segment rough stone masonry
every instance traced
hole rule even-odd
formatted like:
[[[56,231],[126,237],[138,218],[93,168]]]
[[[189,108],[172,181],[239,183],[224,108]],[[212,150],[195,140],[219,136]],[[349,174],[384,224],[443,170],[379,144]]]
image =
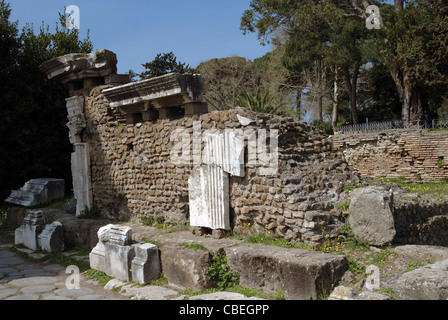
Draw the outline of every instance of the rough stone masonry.
[[[242,167],[228,172],[229,227],[244,233],[264,232],[298,242],[320,243],[326,237],[337,237],[338,213],[335,206],[346,182],[356,183],[359,179],[356,172],[351,171],[340,153],[332,149],[332,141],[307,123],[290,118],[252,112],[242,108],[208,113],[206,104],[202,100],[202,76],[171,74],[131,84],[123,75],[116,75],[116,56],[105,49],[90,55],[68,55],[45,63],[42,68],[49,76],[60,80],[68,85],[71,96],[67,101],[69,116],[70,138],[75,147],[72,162],[74,191],[77,202],[77,214],[96,203],[101,212],[112,218],[124,218],[139,222],[141,217],[163,217],[166,223],[188,222],[190,215],[189,179],[195,167],[208,165],[205,148],[207,134],[231,132],[236,134],[244,145]]]

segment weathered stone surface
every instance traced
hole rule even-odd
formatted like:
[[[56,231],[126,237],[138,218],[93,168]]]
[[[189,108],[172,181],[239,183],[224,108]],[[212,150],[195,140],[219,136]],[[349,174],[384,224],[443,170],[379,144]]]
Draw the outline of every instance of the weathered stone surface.
[[[225,171],[233,176],[244,177],[245,173],[244,155],[245,145],[243,140],[236,136],[235,132],[226,130],[225,132],[212,133],[205,135],[204,139],[205,141],[204,156],[203,163],[210,165],[217,165]]]
[[[448,299],[448,260],[443,260],[432,264],[427,265],[409,272],[404,273],[396,282],[390,285],[395,292],[398,300],[444,300]]]
[[[162,76],[123,85],[109,89],[103,91],[104,96],[110,101],[110,108],[119,108],[123,113],[134,112],[141,112],[147,110],[151,106],[157,109],[167,107],[172,107],[181,106],[188,103],[198,102],[202,102],[203,98],[203,79],[201,75],[191,74],[185,74],[172,73]],[[145,102],[150,102],[150,104],[145,104]]]
[[[214,229],[223,229],[230,230],[229,207],[229,179],[228,174],[224,172],[221,168],[215,165],[204,165],[195,167],[188,181],[189,186],[190,212],[190,226],[206,227]]]
[[[268,292],[273,293],[281,289],[287,299],[315,299],[324,292],[331,290],[332,286],[340,280],[348,266],[346,258],[342,256],[338,256],[299,249],[288,249],[271,246],[253,244],[230,248],[226,248],[227,261],[232,271],[237,271],[240,275],[240,285],[245,285]]]
[[[66,103],[68,123],[66,124],[69,129],[69,139],[71,144],[79,143],[83,142],[80,135],[82,131],[86,126],[86,121],[84,113],[84,97],[80,96],[74,96],[66,99]]]
[[[212,287],[215,282],[207,278],[208,269],[211,265],[210,258],[210,253],[207,251],[190,249],[175,245],[165,245],[160,248],[162,269],[163,275],[167,278],[169,282],[196,291],[200,291]]]
[[[89,260],[90,268],[97,270],[103,271],[104,273],[107,269],[106,268],[106,262],[105,253],[106,249],[103,242],[100,241],[91,251],[89,254]]]
[[[93,201],[91,178],[90,161],[90,148],[88,143],[77,143],[73,145],[75,150],[71,156],[71,164],[73,180],[73,185],[74,197],[77,201],[76,216],[81,215],[82,211],[86,209],[91,208]]]
[[[21,226],[15,230],[15,244],[22,244],[28,248],[35,251],[38,247],[38,237],[44,228],[45,224],[43,215],[41,210],[31,210],[24,220]]]
[[[409,261],[414,261],[418,263],[426,264],[430,260],[435,261],[435,262],[448,259],[448,248],[446,247],[425,245],[402,245],[404,246],[399,246],[392,248],[392,252],[396,254]]]
[[[90,78],[103,77],[112,74],[116,74],[117,68],[116,66],[117,62],[117,56],[112,52],[104,49],[95,52],[95,53],[84,54],[78,53],[69,54],[47,61],[40,65],[40,69],[45,73],[46,73],[49,79],[57,79],[63,83]]]
[[[33,179],[25,183],[25,184],[21,189],[12,191],[11,194],[5,201],[9,203],[16,204],[28,207],[38,205],[43,203],[52,201],[64,197],[64,179],[41,178],[39,179]]]
[[[132,279],[137,282],[141,284],[146,284],[153,280],[157,279],[160,275],[160,268],[159,251],[156,245],[148,243],[141,244],[134,244],[135,256],[131,263],[132,273]]]
[[[104,243],[105,251],[105,270],[100,270],[111,276],[124,281],[132,281],[132,274],[131,263],[133,258],[135,254],[133,246],[123,246],[110,243]]]
[[[393,197],[392,193],[381,188],[377,187],[368,187],[366,188],[359,188],[352,191],[348,222],[352,229],[355,236],[368,242],[372,245],[379,246],[390,244],[393,240],[396,233],[393,215]]]
[[[353,300],[355,294],[351,288],[343,286],[339,286],[334,289],[334,290],[330,295],[328,299],[329,300]]]
[[[109,227],[108,233],[107,240],[108,243],[120,246],[130,246],[132,243],[132,228],[131,228],[127,226],[121,226],[113,225]],[[103,242],[107,242],[103,240],[102,240]]]
[[[91,248],[95,247],[98,242],[98,230],[109,223],[109,220],[89,219],[77,219],[74,215],[65,213],[64,211],[53,209],[45,209],[43,210],[47,223],[50,223],[54,221],[59,221],[63,224],[64,241],[72,246],[87,247]]]
[[[24,207],[9,207],[7,211],[6,220],[7,218],[7,224],[11,226],[15,226],[17,227],[21,225],[22,225],[24,219],[29,213],[29,209],[28,209]]]
[[[55,221],[50,224],[47,224],[42,232],[38,237],[38,243],[42,250],[49,252],[63,252],[64,248],[63,227],[60,221]]]

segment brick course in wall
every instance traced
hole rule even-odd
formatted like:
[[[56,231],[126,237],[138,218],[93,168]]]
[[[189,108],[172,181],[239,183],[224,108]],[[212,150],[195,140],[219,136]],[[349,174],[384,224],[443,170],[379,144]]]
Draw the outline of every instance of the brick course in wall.
[[[427,182],[448,179],[448,131],[410,130],[388,130],[390,131],[359,133],[346,133],[339,135],[333,137],[333,145],[334,149],[342,151],[346,160],[350,167],[359,172],[362,176],[375,177],[397,178],[403,177],[412,181],[422,181]]]

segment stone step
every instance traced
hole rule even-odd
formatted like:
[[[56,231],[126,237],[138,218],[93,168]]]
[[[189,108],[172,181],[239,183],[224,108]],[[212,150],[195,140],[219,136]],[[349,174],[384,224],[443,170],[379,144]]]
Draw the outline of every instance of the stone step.
[[[335,287],[348,267],[348,262],[344,256],[335,255],[295,248],[282,248],[274,246],[268,246],[260,244],[245,244],[243,245],[226,249],[227,260],[230,268],[240,274],[240,285],[247,286],[269,293],[282,292],[287,300],[317,299],[329,292]]]
[[[187,231],[154,237],[156,241],[164,244],[160,247],[161,257],[161,267],[169,282],[196,291],[204,290],[215,284],[207,276],[209,267],[211,267],[211,255],[217,252],[225,253],[231,271],[239,273],[240,285],[247,286],[269,293],[283,292],[287,300],[316,299],[330,293],[340,280],[349,266],[345,256],[335,255],[295,248],[283,248],[258,244],[249,244],[233,239],[214,239],[195,236]],[[201,245],[208,250],[193,249],[194,245]]]

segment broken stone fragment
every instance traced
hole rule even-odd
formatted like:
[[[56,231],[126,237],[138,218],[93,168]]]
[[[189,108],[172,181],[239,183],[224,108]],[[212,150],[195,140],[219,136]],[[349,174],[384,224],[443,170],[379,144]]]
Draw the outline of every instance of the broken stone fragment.
[[[194,168],[188,181],[189,187],[190,219],[190,226],[197,227],[205,227],[213,229],[219,229],[230,230],[229,205],[229,175],[216,165],[202,165]]]
[[[135,256],[131,263],[132,277],[133,281],[135,281],[141,284],[146,284],[153,280],[157,279],[160,274],[159,252],[156,245],[148,243],[141,243],[133,245]]]
[[[185,74],[171,73],[165,75],[127,84],[104,90],[103,91],[104,96],[108,99],[110,109],[118,108],[124,113],[140,113],[153,108],[165,111],[163,108],[170,108],[192,103],[199,103],[203,102],[203,79],[201,75],[195,74]],[[200,107],[201,112],[206,110]]]
[[[238,114],[237,113],[237,117],[239,121],[242,126],[246,126],[252,123],[255,123],[256,121],[242,116]]]
[[[204,139],[205,143],[204,154],[204,164],[217,165],[225,171],[233,176],[244,177],[245,173],[244,164],[244,154],[245,146],[244,141],[235,135],[235,132],[231,131],[224,131],[226,132],[209,134],[205,135]]]
[[[24,186],[18,190],[12,190],[11,195],[4,201],[6,202],[23,206],[28,207],[37,205],[59,199],[64,197],[64,179],[41,178],[39,179],[32,179],[26,182]]]
[[[110,224],[100,228],[97,233],[99,241],[98,243],[89,254],[90,267],[103,272],[112,277],[125,281],[135,281],[145,285],[150,281],[158,278],[160,274],[160,267],[159,254],[157,246],[146,243],[133,243],[132,238],[132,228],[125,226],[119,226]]]
[[[95,52],[86,54],[78,53],[74,53],[61,56],[45,62],[40,65],[40,69],[45,73],[46,73],[49,79],[57,79],[63,83],[90,78],[103,77],[108,75],[117,73],[117,59],[116,54],[108,50],[103,49]]]
[[[15,230],[15,244],[22,244],[26,247],[32,250],[36,250],[38,247],[38,237],[44,228],[45,224],[43,214],[41,210],[31,210],[25,218],[21,226]]]
[[[42,250],[49,252],[60,252],[64,251],[63,227],[61,222],[55,221],[50,224],[46,225],[43,231],[38,237],[38,243]]]

